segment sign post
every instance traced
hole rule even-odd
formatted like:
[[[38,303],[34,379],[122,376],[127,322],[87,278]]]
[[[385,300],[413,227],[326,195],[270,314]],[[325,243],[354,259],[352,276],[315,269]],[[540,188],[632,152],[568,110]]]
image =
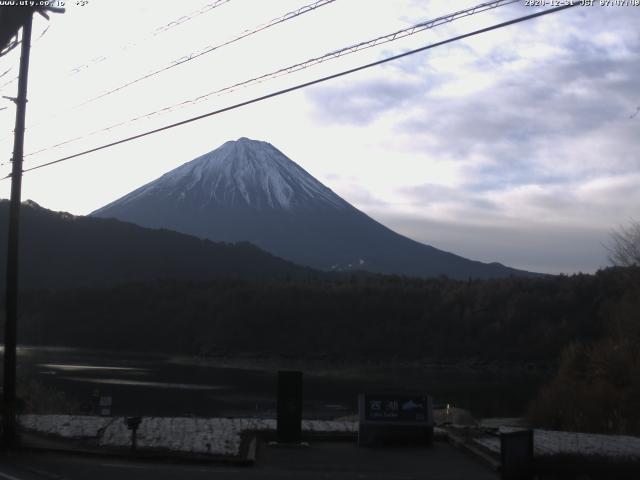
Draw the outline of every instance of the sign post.
[[[131,432],[131,451],[134,452],[136,451],[137,443],[137,432],[138,428],[142,421],[142,417],[125,417],[125,423],[127,427]]]
[[[358,446],[369,446],[384,443],[408,443],[431,444],[433,439],[433,402],[431,396],[419,394],[360,394],[358,398],[359,423]]]

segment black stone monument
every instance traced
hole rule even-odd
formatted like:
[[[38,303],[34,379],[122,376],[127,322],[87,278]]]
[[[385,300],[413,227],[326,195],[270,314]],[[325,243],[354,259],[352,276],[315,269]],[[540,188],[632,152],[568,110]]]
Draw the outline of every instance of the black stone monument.
[[[277,419],[277,442],[283,444],[293,444],[301,442],[302,402],[302,371],[278,371],[278,378]]]
[[[500,433],[501,459],[501,476],[503,480],[533,480],[534,476],[533,453],[534,443],[532,430],[521,430],[507,433],[504,432]]]

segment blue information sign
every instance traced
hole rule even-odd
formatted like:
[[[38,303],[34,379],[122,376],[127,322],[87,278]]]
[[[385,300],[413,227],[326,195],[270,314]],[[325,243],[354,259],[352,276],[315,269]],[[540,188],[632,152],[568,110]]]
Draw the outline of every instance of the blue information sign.
[[[380,443],[405,442],[431,444],[433,437],[433,428],[432,399],[429,395],[400,393],[396,394],[386,393],[384,394],[360,394],[358,398],[359,414],[359,427],[358,444],[363,447]]]
[[[378,395],[365,395],[365,420],[370,421],[414,421],[423,422],[429,420],[429,400],[427,396]]]

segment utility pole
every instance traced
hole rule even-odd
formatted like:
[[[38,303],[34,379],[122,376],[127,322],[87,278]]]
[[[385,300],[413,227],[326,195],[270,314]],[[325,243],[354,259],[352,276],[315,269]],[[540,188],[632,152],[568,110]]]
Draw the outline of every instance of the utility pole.
[[[22,172],[28,73],[32,24],[32,12],[27,17],[22,29],[21,52],[19,72],[18,92],[16,100],[16,113],[11,181],[11,192],[9,212],[6,281],[4,349],[4,379],[2,405],[2,443],[5,448],[13,446],[16,441],[16,361],[18,285],[19,223],[20,217]]]

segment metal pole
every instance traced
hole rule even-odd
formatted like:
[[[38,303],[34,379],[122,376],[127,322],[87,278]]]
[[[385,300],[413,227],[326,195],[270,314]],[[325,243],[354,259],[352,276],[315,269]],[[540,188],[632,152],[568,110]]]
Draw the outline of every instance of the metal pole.
[[[14,145],[12,162],[11,191],[9,214],[6,281],[4,349],[4,379],[2,409],[3,445],[8,448],[15,444],[16,438],[16,346],[18,290],[18,280],[19,226],[21,199],[21,188],[24,140],[28,72],[32,23],[32,13],[27,17],[23,27],[19,75],[18,94],[16,100],[16,116],[14,138]]]

